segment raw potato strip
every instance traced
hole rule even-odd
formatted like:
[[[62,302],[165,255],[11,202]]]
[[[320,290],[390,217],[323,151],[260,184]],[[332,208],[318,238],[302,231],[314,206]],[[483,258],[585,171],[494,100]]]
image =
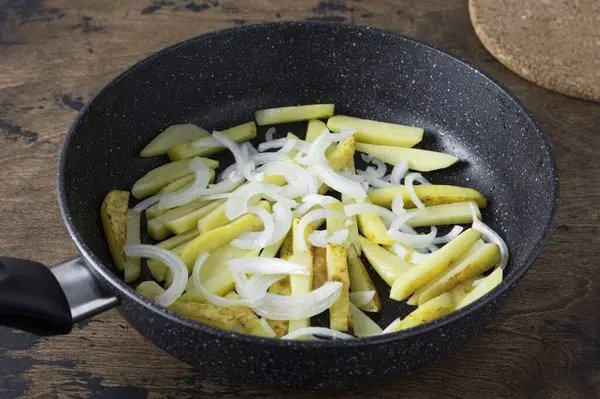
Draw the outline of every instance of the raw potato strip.
[[[200,235],[188,243],[180,256],[190,272],[197,257],[203,252],[210,252],[224,245],[229,243],[240,235],[245,232],[253,232],[263,230],[263,224],[260,218],[252,214],[247,214],[238,218],[226,225],[206,233]],[[261,201],[259,205],[270,211],[270,205],[265,201]]]
[[[416,210],[414,216],[406,222],[408,226],[417,227],[462,224],[470,224],[473,220],[469,202],[462,202],[458,203],[446,204],[430,206]],[[481,219],[481,215],[479,208],[475,207],[477,217]]]
[[[327,125],[331,131],[338,132],[345,129],[356,129],[355,135],[358,142],[403,147],[412,147],[422,140],[424,130],[421,128],[371,120],[339,115],[329,118]]]
[[[424,172],[442,169],[446,168],[456,163],[459,159],[454,156],[442,153],[419,149],[377,145],[373,144],[357,143],[356,147],[356,151],[362,152],[381,160],[391,165],[395,165],[403,161],[407,162],[411,170]]]
[[[308,122],[306,135],[305,140],[307,142],[313,142],[326,128],[327,130],[327,125],[323,122],[317,119],[313,119]]]
[[[451,295],[449,293],[445,293],[432,299],[415,310],[407,316],[393,328],[388,331],[390,333],[395,332],[420,325],[444,316],[448,314],[454,310],[454,302]]]
[[[480,281],[478,285],[459,302],[456,306],[457,310],[471,303],[480,298],[489,292],[501,283],[503,278],[503,270],[498,266],[491,274]]]
[[[201,214],[209,211],[211,204],[214,208],[215,205],[209,203],[209,201],[201,200],[195,200],[185,205],[171,209],[167,212],[148,221],[147,224],[147,230],[149,235],[156,240],[163,240],[172,234],[165,224],[172,220],[200,211]],[[179,231],[182,232],[194,227],[194,223],[186,229]]]
[[[197,228],[201,235],[203,234],[225,225],[231,221],[226,217],[225,206],[225,200],[223,203],[216,207],[203,217],[197,221]]]
[[[354,137],[350,137],[337,145],[333,151],[331,151],[327,157],[331,168],[332,169],[337,172],[341,172],[349,162],[353,159],[355,151],[356,141]],[[330,188],[325,184],[321,184],[318,190],[318,194],[324,195]]]
[[[157,193],[161,189],[167,185],[183,177],[194,174],[194,172],[189,166],[190,160],[183,160],[174,162],[168,163],[152,170],[136,181],[132,188],[132,193],[135,198],[139,199],[144,198]],[[208,158],[199,158],[205,163],[207,167],[211,169],[211,178],[214,178],[214,169],[219,167],[219,162]]]
[[[272,285],[268,291],[273,294],[286,295],[291,295],[291,289],[289,276],[287,276]],[[292,228],[283,241],[279,253],[279,257],[282,259],[287,260],[293,255],[293,230]],[[275,320],[267,319],[267,322],[276,333],[277,339],[287,334],[289,329],[289,322],[284,320]]]
[[[200,303],[178,299],[168,309],[183,316],[191,319],[197,321],[220,328],[230,330],[232,329],[236,320],[234,312],[229,308],[220,307],[210,304]],[[152,302],[156,297],[165,290],[153,282],[146,282],[139,285],[136,289],[137,292]]]
[[[168,270],[170,272],[167,266],[163,263],[155,259],[148,259],[147,265],[154,279],[160,282],[165,281]],[[168,249],[176,255],[180,256],[183,250],[189,241],[187,241],[180,244],[170,249]],[[167,286],[171,284],[168,282]]]
[[[148,157],[166,154],[169,148],[180,143],[197,140],[209,136],[209,132],[193,124],[180,124],[170,126],[158,135],[148,144],[144,148],[139,155],[143,157]]]
[[[449,292],[452,296],[453,300],[455,304],[459,304],[475,287],[473,287],[473,282],[482,276],[477,277],[468,279],[458,284]]]
[[[340,296],[333,305],[329,308],[330,322],[330,328],[339,331],[347,331],[352,324],[350,309],[349,293],[350,283],[348,272],[347,257],[347,252],[344,245],[329,244],[326,249],[326,257],[327,277],[329,281],[338,281],[342,283],[343,287]],[[327,224],[327,235],[331,236],[338,231],[344,229],[344,216],[343,205],[339,202],[328,204],[328,209],[333,212],[328,215],[326,222]]]
[[[312,247],[307,239],[314,229],[311,224],[308,225],[303,236],[295,234],[300,218],[295,218],[292,226],[293,238],[293,253],[289,260],[295,263],[305,265],[309,271],[309,276],[301,275],[289,275],[291,290],[291,295],[304,294],[312,291],[313,268]],[[303,319],[293,320],[289,321],[289,333],[301,328],[308,327],[310,326],[310,319],[308,318]],[[303,239],[308,249],[307,251],[300,251],[301,243]]]
[[[219,206],[224,203],[224,200],[216,200],[212,202],[205,200],[205,205],[191,212],[184,214],[182,212],[178,215],[171,218],[164,223],[165,227],[171,232],[175,234],[180,234],[196,227],[199,220],[203,218]]]
[[[497,244],[483,244],[480,248],[457,264],[449,270],[433,284],[428,287],[421,294],[418,300],[420,306],[434,297],[450,290],[459,283],[473,277],[479,276],[499,263],[500,259],[500,252]]]
[[[380,276],[388,285],[392,286],[394,282],[404,280],[404,275],[406,275],[414,266],[405,261],[376,244],[361,236],[360,238],[363,254],[368,260],[371,265]],[[403,276],[403,279],[398,279],[399,276]]]
[[[358,337],[363,337],[375,335],[380,334],[382,331],[381,327],[376,323],[367,315],[354,305],[350,302],[350,312],[353,322],[353,333]]]
[[[168,150],[167,154],[171,160],[176,161],[194,157],[208,155],[222,151],[226,148],[222,146],[208,147],[200,147],[196,148],[191,144],[195,141],[190,141],[185,143],[181,143],[173,146]],[[242,142],[250,140],[256,137],[256,125],[253,121],[221,131],[220,133],[235,142]],[[199,140],[213,141],[212,137],[207,137]]]
[[[127,221],[128,205],[130,193],[126,191],[112,190],[106,196],[101,206],[101,219],[110,252],[112,256],[116,269],[122,271],[126,267],[127,259],[123,248],[126,243],[127,233]]]
[[[315,104],[313,105],[296,106],[273,108],[260,110],[255,113],[255,120],[259,126],[285,123],[315,119],[322,119],[331,117],[334,112],[334,104]]]
[[[141,244],[141,236],[140,232],[141,228],[141,214],[132,210],[127,210],[126,245],[132,245]],[[137,257],[127,257],[124,269],[124,279],[125,283],[131,283],[139,278],[141,271],[141,258]]]
[[[381,302],[379,296],[367,270],[353,246],[347,249],[347,260],[350,285],[350,292],[375,291],[374,297],[366,305],[361,306],[361,309],[368,312],[381,312]]]
[[[394,240],[386,234],[388,230],[379,216],[375,214],[359,214],[357,217],[359,230],[368,240],[378,244],[386,245],[390,245],[394,243]],[[364,204],[370,204],[371,203],[369,199],[365,199]]]
[[[199,235],[198,231],[195,228],[190,230],[172,237],[155,245],[161,248],[170,250],[191,240]]]
[[[445,269],[455,260],[461,257],[475,242],[481,238],[481,233],[473,229],[468,229],[462,233],[439,250],[429,256],[421,263],[415,266],[405,273],[402,278],[395,281],[390,292],[390,298],[397,300],[405,300],[415,291],[425,284]]]
[[[245,331],[249,334],[257,336],[266,337],[271,337],[271,334],[267,331],[265,329],[257,315],[248,307],[233,307],[232,310],[238,322],[243,326]],[[226,298],[235,299],[239,299],[241,298],[237,293],[233,291],[224,296]]]
[[[195,175],[193,174],[181,178],[170,183],[158,191],[158,194],[163,194],[172,193],[185,190],[191,186],[195,180]],[[145,213],[146,215],[146,219],[149,220],[161,215],[169,211],[171,209],[160,208],[158,203],[157,203],[146,209]]]
[[[326,257],[327,249],[322,247],[318,247],[314,246],[313,249],[313,290],[318,288],[322,286],[328,279],[327,270],[327,266]]]
[[[475,202],[481,208],[485,208],[487,204],[486,198],[478,191],[471,188],[446,185],[413,185],[416,194],[425,206],[439,205],[460,202]],[[414,208],[415,206],[405,186],[396,186],[377,189],[373,190],[368,193],[369,198],[373,204],[390,208],[393,201],[399,193],[402,197],[405,209]]]

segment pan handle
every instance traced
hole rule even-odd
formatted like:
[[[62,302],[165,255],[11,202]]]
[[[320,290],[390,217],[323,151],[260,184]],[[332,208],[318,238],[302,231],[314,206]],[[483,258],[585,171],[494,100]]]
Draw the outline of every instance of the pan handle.
[[[44,336],[70,333],[74,323],[95,315],[118,305],[118,299],[105,292],[95,278],[82,258],[77,258],[60,263],[49,268],[38,262],[0,256],[0,325],[12,327]]]

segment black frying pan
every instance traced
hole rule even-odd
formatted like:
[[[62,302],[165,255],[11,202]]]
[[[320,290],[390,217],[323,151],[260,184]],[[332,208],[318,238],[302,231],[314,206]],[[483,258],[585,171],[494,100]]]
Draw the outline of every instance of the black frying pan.
[[[65,222],[82,256],[48,269],[36,263],[3,257],[0,270],[0,323],[46,334],[68,332],[74,322],[115,306],[132,326],[162,349],[211,375],[281,387],[318,388],[349,387],[416,370],[460,346],[484,326],[539,254],[550,230],[558,199],[558,181],[550,146],[532,117],[514,97],[478,70],[437,49],[393,33],[357,26],[307,22],[254,25],[212,33],[179,43],[146,58],[114,79],[82,110],[66,138],[58,169],[59,202]],[[172,124],[192,121],[208,129],[221,129],[251,120],[256,109],[311,103],[336,103],[336,113],[425,127],[426,137],[423,147],[457,155],[464,161],[456,168],[427,176],[432,182],[469,185],[478,189],[490,199],[484,218],[507,242],[512,256],[503,283],[479,301],[434,322],[394,334],[350,341],[280,341],[228,332],[185,319],[138,296],[116,273],[104,238],[99,215],[101,200],[113,188],[129,189],[139,177],[166,159],[141,159],[137,153],[159,131]],[[402,303],[387,300],[384,304],[383,325],[408,311]],[[295,124],[296,133],[303,134],[305,126]]]

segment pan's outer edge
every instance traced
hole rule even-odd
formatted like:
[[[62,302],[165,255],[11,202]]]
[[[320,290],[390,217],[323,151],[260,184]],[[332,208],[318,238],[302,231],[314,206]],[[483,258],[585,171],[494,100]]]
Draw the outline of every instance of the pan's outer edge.
[[[112,286],[117,292],[149,310],[186,327],[204,332],[222,338],[230,338],[251,343],[272,346],[321,347],[352,346],[366,346],[377,345],[408,338],[453,322],[496,300],[500,295],[514,287],[534,262],[547,242],[557,211],[559,196],[559,184],[555,158],[552,152],[550,143],[533,117],[523,104],[502,85],[486,73],[478,69],[468,62],[457,57],[444,50],[424,42],[394,32],[357,25],[336,24],[319,21],[304,21],[300,22],[273,22],[229,28],[186,39],[158,51],[142,59],[123,71],[107,84],[96,92],[75,118],[65,138],[59,157],[57,175],[57,189],[59,206],[63,219],[72,238],[80,252],[96,273]],[[151,302],[139,295],[106,267],[100,261],[85,244],[69,217],[63,172],[66,162],[66,151],[78,125],[100,94],[110,89],[134,70],[151,62],[156,58],[168,52],[177,50],[181,46],[234,31],[239,32],[285,26],[316,26],[330,25],[350,31],[368,31],[391,35],[403,40],[415,43],[433,50],[444,56],[461,63],[488,80],[522,110],[541,140],[549,157],[552,176],[556,184],[552,187],[553,206],[544,230],[544,235],[525,260],[525,265],[503,280],[501,284],[484,298],[473,303],[440,319],[397,333],[345,341],[327,340],[309,340],[305,341],[285,340],[257,337],[223,330],[188,319],[165,309]]]

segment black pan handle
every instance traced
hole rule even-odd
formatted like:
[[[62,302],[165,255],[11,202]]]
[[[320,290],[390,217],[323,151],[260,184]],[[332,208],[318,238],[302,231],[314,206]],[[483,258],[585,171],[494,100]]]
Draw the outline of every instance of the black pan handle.
[[[0,325],[16,328],[43,336],[70,333],[74,323],[85,319],[118,305],[118,299],[103,290],[83,259],[77,258],[63,262],[49,268],[38,262],[0,256]]]

